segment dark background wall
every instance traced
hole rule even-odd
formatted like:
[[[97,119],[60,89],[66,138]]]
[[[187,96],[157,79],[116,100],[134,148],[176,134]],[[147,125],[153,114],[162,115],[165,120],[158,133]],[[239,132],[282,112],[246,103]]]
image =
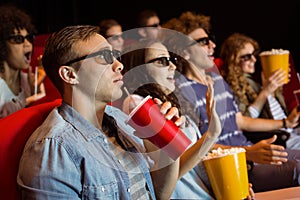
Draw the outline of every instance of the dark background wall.
[[[101,19],[108,18],[114,18],[120,22],[125,30],[133,28],[135,24],[135,17],[138,12],[146,8],[150,8],[156,10],[163,22],[173,17],[177,17],[181,12],[189,10],[205,14],[211,16],[212,24],[217,40],[217,46],[220,46],[221,42],[230,34],[234,32],[242,32],[256,39],[260,44],[262,50],[268,50],[272,48],[279,48],[288,49],[292,53],[294,61],[297,67],[300,61],[300,52],[298,47],[299,41],[299,26],[300,16],[299,17],[300,7],[296,0],[275,0],[251,0],[247,1],[241,0],[159,0],[144,1],[140,0],[117,1],[109,0],[31,0],[1,0],[2,3],[7,2],[11,2],[25,9],[33,17],[39,33],[49,33],[57,30],[67,25],[84,24],[91,24],[96,25]]]

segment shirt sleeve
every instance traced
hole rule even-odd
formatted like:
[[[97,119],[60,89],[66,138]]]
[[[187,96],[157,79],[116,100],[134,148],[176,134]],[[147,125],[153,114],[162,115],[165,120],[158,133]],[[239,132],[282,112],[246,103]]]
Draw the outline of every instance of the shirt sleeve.
[[[249,106],[248,109],[248,111],[251,117],[253,118],[257,118],[259,115],[260,114],[258,110],[257,112],[257,108],[256,110],[253,106]]]

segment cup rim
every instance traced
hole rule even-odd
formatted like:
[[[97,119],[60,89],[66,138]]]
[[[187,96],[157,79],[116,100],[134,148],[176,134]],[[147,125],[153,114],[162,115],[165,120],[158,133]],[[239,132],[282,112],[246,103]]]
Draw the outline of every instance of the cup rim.
[[[149,95],[145,97],[134,109],[130,112],[128,116],[129,116],[127,122],[132,118],[132,117],[142,105],[151,98],[153,98]]]

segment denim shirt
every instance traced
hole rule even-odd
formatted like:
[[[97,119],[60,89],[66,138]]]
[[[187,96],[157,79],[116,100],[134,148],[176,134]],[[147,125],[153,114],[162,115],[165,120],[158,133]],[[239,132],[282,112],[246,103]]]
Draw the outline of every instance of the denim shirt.
[[[27,142],[20,163],[17,181],[22,190],[22,199],[28,199],[109,199],[131,199],[130,190],[130,183],[128,175],[125,170],[108,147],[108,138],[98,129],[88,122],[71,107],[64,103],[61,107],[54,109],[49,115],[43,124],[35,131]],[[154,191],[149,172],[149,167],[140,153],[139,153],[132,147],[129,153],[143,172],[152,199],[155,199]],[[133,144],[129,141],[123,141],[124,146],[131,148]],[[126,137],[120,137],[121,139],[126,140]],[[128,128],[128,131],[133,131],[133,129]]]

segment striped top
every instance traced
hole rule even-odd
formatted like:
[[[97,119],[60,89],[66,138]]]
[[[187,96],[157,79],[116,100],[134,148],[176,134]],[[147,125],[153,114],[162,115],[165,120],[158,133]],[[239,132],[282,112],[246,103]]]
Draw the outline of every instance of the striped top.
[[[131,153],[121,148],[117,142],[115,137],[109,137],[109,139],[111,143],[109,143],[109,147],[112,151],[121,165],[125,168],[128,174],[130,182],[130,188],[128,188],[128,192],[130,192],[132,199],[139,200],[137,199],[143,200],[147,200],[151,199],[151,196],[149,190],[147,189],[147,185],[142,171],[139,167],[135,160],[131,157]]]
[[[268,101],[271,113],[272,113],[273,119],[283,119],[287,117],[285,114],[285,113],[278,101],[271,95],[268,95],[267,99]]]
[[[233,94],[230,88],[221,75],[212,72],[209,74],[212,78],[214,82],[214,97],[216,101],[216,110],[220,118],[222,126],[222,131],[218,139],[217,143],[226,145],[235,146],[245,146],[252,145],[252,143],[246,139],[241,130],[238,129],[236,122],[236,115],[239,110]],[[206,96],[207,86],[196,82],[185,77],[186,76],[181,75],[176,79],[176,84],[182,96],[192,103],[194,107],[195,112],[198,114],[202,124],[200,132],[203,133],[207,131],[208,127],[208,118],[206,112]]]

